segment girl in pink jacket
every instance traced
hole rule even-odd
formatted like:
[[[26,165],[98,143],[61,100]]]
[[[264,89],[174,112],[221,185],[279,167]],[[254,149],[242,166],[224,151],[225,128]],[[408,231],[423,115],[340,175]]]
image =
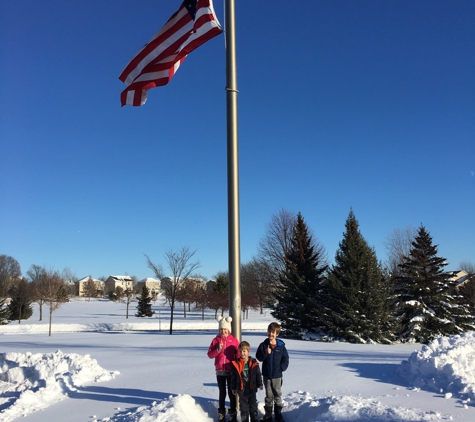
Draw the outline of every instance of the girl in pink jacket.
[[[231,376],[232,362],[236,359],[240,357],[238,349],[239,345],[239,341],[231,335],[231,325],[232,317],[223,318],[218,316],[219,328],[219,333],[212,341],[208,350],[208,357],[215,360],[215,366],[219,395],[218,420],[225,421],[225,408],[226,390],[229,397],[230,404],[229,415],[231,422],[235,422],[237,417],[236,406],[236,396],[232,394],[231,385]]]

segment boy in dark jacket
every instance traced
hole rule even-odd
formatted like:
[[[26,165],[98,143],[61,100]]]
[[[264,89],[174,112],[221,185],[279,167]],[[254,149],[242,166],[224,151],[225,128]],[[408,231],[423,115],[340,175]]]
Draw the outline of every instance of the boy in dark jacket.
[[[276,422],[284,422],[282,415],[282,373],[288,368],[289,362],[289,356],[283,341],[277,338],[280,332],[280,325],[275,322],[268,325],[268,338],[260,344],[256,353],[256,358],[262,362],[262,373],[266,390],[265,405],[265,415],[261,422],[272,422],[272,412],[274,409],[275,419]]]
[[[250,356],[250,346],[248,342],[242,341],[239,346],[240,358],[233,361],[233,369],[231,375],[231,386],[233,394],[238,394],[242,422],[249,422],[249,417],[251,422],[257,422],[258,414],[257,400],[256,395],[258,389],[263,389],[262,377],[258,362]]]

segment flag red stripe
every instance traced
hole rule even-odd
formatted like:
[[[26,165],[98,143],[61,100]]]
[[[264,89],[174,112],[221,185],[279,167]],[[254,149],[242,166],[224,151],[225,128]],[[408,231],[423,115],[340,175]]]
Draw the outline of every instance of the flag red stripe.
[[[201,45],[222,32],[221,28],[214,13],[211,0],[197,0],[195,21],[182,4],[179,9],[158,32],[147,45],[143,47],[129,63],[118,78],[129,86],[121,94],[121,104],[138,106],[145,103],[148,89],[165,85],[170,81],[188,54]]]
[[[150,42],[143,47],[135,57],[131,60],[122,73],[119,78],[123,83],[140,63],[148,58],[148,62],[144,63],[144,68],[151,60],[160,59],[175,51],[177,47],[189,36],[189,32],[193,27],[193,22],[187,10],[182,5],[179,10],[172,16],[164,27],[154,36]],[[180,38],[171,43],[168,39],[179,36]],[[179,19],[175,22],[172,20]]]

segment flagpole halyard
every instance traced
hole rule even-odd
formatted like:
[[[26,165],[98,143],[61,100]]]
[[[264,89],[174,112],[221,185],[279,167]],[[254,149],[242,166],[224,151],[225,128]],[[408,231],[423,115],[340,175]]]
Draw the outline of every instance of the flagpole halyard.
[[[228,250],[230,315],[232,319],[232,332],[237,339],[241,341],[241,303],[240,268],[240,225],[239,202],[239,180],[238,145],[237,74],[236,57],[235,22],[235,0],[225,0],[225,26],[226,48],[226,94],[227,116],[227,156],[228,196]]]

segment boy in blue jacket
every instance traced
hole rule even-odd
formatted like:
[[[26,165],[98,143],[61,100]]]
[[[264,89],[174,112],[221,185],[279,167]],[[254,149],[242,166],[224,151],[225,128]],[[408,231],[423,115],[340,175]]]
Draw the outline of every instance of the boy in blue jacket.
[[[274,409],[275,422],[285,422],[282,416],[282,373],[288,368],[289,362],[289,356],[283,341],[277,338],[280,332],[281,327],[278,323],[274,322],[268,325],[268,338],[263,342],[259,346],[256,353],[256,358],[262,362],[262,373],[266,392],[265,403],[265,415],[261,422],[272,422],[272,413]]]

